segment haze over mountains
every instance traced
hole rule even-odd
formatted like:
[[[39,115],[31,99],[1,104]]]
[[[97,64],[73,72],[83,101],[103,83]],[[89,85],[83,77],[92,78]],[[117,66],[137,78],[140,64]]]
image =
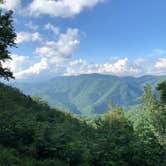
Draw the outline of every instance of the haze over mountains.
[[[56,77],[47,81],[42,82],[38,83],[19,83],[17,82],[12,85],[20,89],[25,93],[34,96],[40,97],[46,101],[53,107],[68,110],[77,114],[89,115],[90,114],[100,114],[106,112],[109,100],[112,100],[114,106],[120,105],[126,107],[138,104],[139,102],[139,98],[142,93],[143,86],[147,83],[151,84],[153,88],[159,81],[166,80],[166,76],[144,76],[136,78],[137,77],[119,77],[110,75],[90,74],[86,75],[72,76],[66,76]]]

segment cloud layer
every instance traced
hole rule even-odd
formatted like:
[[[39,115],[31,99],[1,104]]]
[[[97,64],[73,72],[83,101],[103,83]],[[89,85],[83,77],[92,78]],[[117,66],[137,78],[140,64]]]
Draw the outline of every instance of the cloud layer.
[[[14,10],[18,8],[18,6],[19,8],[21,4],[21,0],[4,0],[4,3],[2,4],[0,4],[0,8],[6,9],[9,10]]]
[[[60,28],[49,23],[40,27],[34,28],[32,33],[24,31],[17,33],[17,43],[19,44],[27,42],[38,42],[32,55],[28,56],[11,55],[13,60],[4,65],[7,65],[13,71],[16,78],[21,79],[29,79],[33,78],[44,79],[62,75],[74,75],[96,73],[107,74],[111,74],[121,76],[138,76],[147,74],[151,74],[160,75],[166,73],[166,58],[162,58],[166,55],[166,50],[156,49],[152,50],[152,52],[144,58],[144,57],[133,59],[126,57],[120,58],[116,57],[112,57],[112,60],[100,64],[98,63],[93,63],[81,58],[76,57],[75,52],[80,46],[80,33],[78,29],[74,28],[68,28],[65,32],[61,32]],[[43,39],[40,33],[35,30],[42,28],[47,31],[52,31],[54,36],[55,36],[54,40]],[[32,22],[29,24],[35,26]],[[28,28],[32,29],[31,26]]]
[[[166,68],[166,58],[159,58],[155,65],[155,67],[159,69],[163,69]]]
[[[13,60],[6,63],[2,65],[7,66],[13,71],[16,78],[21,79],[28,79],[35,78],[44,79],[56,76],[63,75],[69,75],[88,74],[93,73],[110,74],[122,76],[138,76],[148,74],[153,74],[157,75],[166,74],[166,50],[159,49],[155,49],[148,55],[144,57],[139,55],[140,58],[135,59],[126,57],[120,58],[116,57],[111,60],[104,63],[100,63],[90,62],[83,58],[80,58],[75,55],[75,51],[79,48],[80,44],[80,33],[79,29],[75,28],[67,28],[65,31],[61,32],[61,28],[48,22],[43,24],[36,25],[30,20],[25,26],[21,32],[17,32],[17,39],[16,41],[19,47],[22,44],[30,42],[34,44],[34,51],[28,56],[13,54],[12,57]],[[37,16],[48,15],[54,17],[70,17],[74,16],[78,14],[85,9],[93,7],[99,3],[103,2],[105,0],[33,0],[29,1],[27,5],[23,7],[23,0],[6,0],[5,3],[0,5],[0,7],[7,10],[12,9],[16,11],[22,11],[26,12],[26,16]],[[49,37],[48,32],[51,32],[51,40]],[[40,34],[44,31],[47,32],[42,35]]]
[[[32,41],[41,41],[42,40],[41,35],[37,32],[32,33],[28,32],[18,32],[17,34],[16,43],[20,44],[18,43],[20,43]]]
[[[50,53],[50,51],[48,48],[48,54],[47,56],[47,51],[44,50],[43,54],[39,54],[36,52],[37,56],[32,57],[28,57],[16,55],[12,55],[13,60],[4,65],[6,65],[11,68],[12,72],[13,70],[16,77],[16,78],[21,79],[29,79],[33,78],[42,79],[51,78],[57,76],[72,75],[87,74],[96,73],[105,74],[109,74],[121,76],[139,76],[148,74],[149,75],[161,75],[166,73],[166,58],[156,58],[153,62],[148,60],[148,58],[143,59],[128,59],[127,57],[121,58],[116,59],[116,61],[99,64],[89,62],[83,59],[72,56],[72,54],[75,49],[72,45],[70,51],[64,54],[57,54],[56,49],[52,51],[54,52],[55,50],[55,54]],[[63,49],[62,45],[57,49]],[[50,49],[54,49],[52,47],[52,45]]]
[[[28,3],[28,5],[24,6],[23,0],[5,0],[3,5],[2,3],[0,6],[0,8],[1,8],[9,10],[15,10],[16,12],[19,11],[15,9],[18,9],[28,15],[33,16],[47,15],[55,17],[71,17],[78,14],[82,11],[87,8],[91,8],[98,4],[99,3],[103,2],[105,0],[33,0]]]
[[[33,2],[29,5],[28,9],[31,15],[40,16],[38,15],[46,14],[51,16],[60,17],[70,17],[80,13],[83,9],[88,8],[90,8],[94,6],[98,3],[103,2],[103,0],[55,0],[57,1],[53,0],[33,0]]]

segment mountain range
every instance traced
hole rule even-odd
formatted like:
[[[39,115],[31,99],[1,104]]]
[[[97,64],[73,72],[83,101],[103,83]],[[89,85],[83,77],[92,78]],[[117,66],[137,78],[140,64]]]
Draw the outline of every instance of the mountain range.
[[[108,103],[111,99],[114,107],[119,105],[127,108],[133,105],[139,104],[140,97],[143,91],[143,87],[147,82],[151,85],[154,91],[156,84],[163,80],[166,80],[166,76],[148,76],[150,75],[139,77],[121,77],[109,75],[93,74],[83,74],[85,75],[73,76],[66,76],[56,77],[46,81],[34,83],[22,82],[16,82],[11,85],[21,89],[25,93],[32,96],[36,96],[40,97],[47,102],[50,106],[65,110],[68,110],[74,113],[79,114],[87,115],[94,114],[101,114],[107,111]]]

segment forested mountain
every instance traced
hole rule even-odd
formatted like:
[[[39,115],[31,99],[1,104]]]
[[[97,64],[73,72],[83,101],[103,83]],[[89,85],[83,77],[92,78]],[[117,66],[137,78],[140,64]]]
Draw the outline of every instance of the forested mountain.
[[[123,77],[123,78],[112,76],[93,74],[91,75],[84,75],[68,77],[57,77],[48,81],[37,83],[18,83],[13,84],[28,94],[35,95],[31,97],[24,94],[16,88],[0,83],[0,166],[166,166],[166,82],[165,77],[144,76],[139,78]],[[5,64],[13,58],[10,52],[12,46],[16,46],[15,42],[17,35],[14,31],[12,14],[11,10],[7,11],[0,10],[0,79],[4,79],[8,81],[14,78],[14,74],[10,67]],[[102,113],[106,111],[106,113],[92,118],[86,119],[82,116],[77,115],[51,108],[43,99],[47,101],[52,106],[63,108],[69,108],[74,112],[78,114],[83,114]],[[140,96],[140,103],[138,108],[126,112],[120,107],[115,105],[128,105],[137,104]],[[3,7],[7,3],[7,10],[9,6],[13,6],[8,1],[4,1]],[[63,33],[60,38],[64,38],[67,43],[66,37]],[[111,101],[109,102],[108,109],[106,109],[109,100],[113,100],[113,106]],[[153,88],[148,84],[143,87],[144,83],[150,83]],[[32,50],[28,46],[26,50]],[[37,64],[37,68],[41,65]],[[40,1],[39,5],[40,6],[42,1]],[[40,96],[42,99],[35,96]],[[37,37],[35,32],[35,39]]]
[[[71,115],[51,108],[44,102],[37,98],[33,99],[30,97],[23,94],[18,90],[0,83],[0,165],[3,166],[81,166],[138,166],[165,166],[166,162],[166,145],[165,138],[166,120],[165,105],[166,101],[165,94],[166,83],[163,82],[158,88],[160,92],[161,100],[156,100],[154,96],[151,92],[150,86],[147,85],[142,96],[142,109],[137,112],[138,116],[130,114],[128,119],[120,107],[113,109],[111,104],[107,113],[101,117],[92,122],[88,122],[82,119],[75,118]]]
[[[134,77],[119,77],[110,75],[90,74],[89,75],[71,76],[60,77],[56,77],[50,80],[44,82],[34,83],[15,83],[12,85],[21,89],[25,93],[34,96],[38,96],[47,101],[49,105],[57,108],[69,110],[77,114],[100,114],[106,112],[108,105],[108,101],[112,100],[114,106],[120,105],[126,107],[140,103],[140,96],[142,93],[143,86],[148,82],[154,88],[157,83],[161,81],[166,79],[166,76],[145,76],[136,78]]]

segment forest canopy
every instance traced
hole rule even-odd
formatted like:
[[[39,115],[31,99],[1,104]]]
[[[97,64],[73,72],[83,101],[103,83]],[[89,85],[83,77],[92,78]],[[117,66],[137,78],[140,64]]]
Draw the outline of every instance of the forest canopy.
[[[71,114],[62,112],[56,109],[51,109],[47,104],[40,100],[34,100],[30,97],[23,94],[18,90],[0,83],[0,149],[0,165],[5,166],[7,162],[10,165],[56,165],[65,165],[77,166],[84,165],[89,166],[93,165],[102,166],[138,165],[153,166],[165,166],[166,162],[166,105],[155,97],[151,91],[151,87],[147,84],[144,88],[144,92],[142,98],[142,107],[138,110],[134,110],[126,114],[121,107],[113,108],[110,105],[110,108],[106,114],[96,119],[92,123],[81,118],[73,117]],[[164,90],[165,86],[162,86],[160,90]]]

